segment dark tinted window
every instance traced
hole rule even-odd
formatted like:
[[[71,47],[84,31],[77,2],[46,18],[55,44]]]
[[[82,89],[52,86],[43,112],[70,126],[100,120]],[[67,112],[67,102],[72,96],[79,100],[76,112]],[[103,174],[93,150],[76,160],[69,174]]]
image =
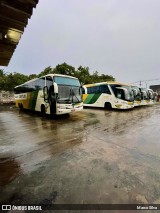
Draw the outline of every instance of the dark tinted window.
[[[98,85],[100,86],[88,87],[87,90],[88,95],[89,94],[104,93],[111,94],[109,89],[108,86],[109,85]]]
[[[23,93],[27,92],[31,92],[37,90],[43,89],[43,88],[45,85],[45,79],[43,78],[39,79],[37,79],[33,81],[29,82],[15,88],[14,91],[15,94]]]
[[[40,89],[44,89],[43,88],[45,85],[45,78],[44,77],[39,79],[38,80],[38,85]]]
[[[53,85],[53,81],[51,77],[49,76],[47,76],[46,79],[46,85],[49,89],[50,87],[51,86]]]
[[[109,89],[108,86],[109,85],[100,85],[99,87],[100,93],[104,93],[111,94]]]
[[[82,94],[85,94],[85,90],[82,86]]]

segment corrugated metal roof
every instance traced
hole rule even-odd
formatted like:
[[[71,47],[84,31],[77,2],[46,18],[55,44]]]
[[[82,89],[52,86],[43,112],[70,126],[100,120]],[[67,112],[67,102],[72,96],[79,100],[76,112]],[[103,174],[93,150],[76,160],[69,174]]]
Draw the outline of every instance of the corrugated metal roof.
[[[0,65],[3,66],[7,66],[18,44],[22,34],[23,34],[24,30],[28,23],[28,20],[31,16],[33,12],[33,8],[35,8],[39,1],[40,0],[0,0]]]

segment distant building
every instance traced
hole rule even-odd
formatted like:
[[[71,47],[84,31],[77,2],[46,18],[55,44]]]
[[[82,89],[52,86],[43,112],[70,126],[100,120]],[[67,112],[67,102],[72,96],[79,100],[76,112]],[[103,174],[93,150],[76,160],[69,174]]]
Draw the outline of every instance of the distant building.
[[[155,92],[157,92],[160,97],[160,85],[151,85],[150,88],[151,89]]]

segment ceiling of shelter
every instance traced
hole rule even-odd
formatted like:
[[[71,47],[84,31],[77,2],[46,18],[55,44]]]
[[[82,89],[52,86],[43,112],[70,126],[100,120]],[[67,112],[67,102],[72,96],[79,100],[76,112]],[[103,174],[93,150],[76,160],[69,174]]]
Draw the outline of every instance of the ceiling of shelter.
[[[33,12],[33,8],[35,8],[39,1],[40,0],[0,0],[0,66],[7,66],[18,44],[22,34],[23,34],[24,30],[28,23],[28,20],[31,16]]]

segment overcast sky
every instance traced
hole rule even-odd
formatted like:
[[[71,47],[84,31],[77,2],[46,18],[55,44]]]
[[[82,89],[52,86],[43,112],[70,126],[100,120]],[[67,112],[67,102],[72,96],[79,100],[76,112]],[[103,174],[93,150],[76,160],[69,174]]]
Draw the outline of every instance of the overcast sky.
[[[112,75],[117,81],[130,82],[135,82],[141,80],[145,80],[160,79],[160,0],[40,0],[34,12],[15,51],[8,67],[0,67],[9,72],[19,72],[26,74],[38,73],[48,66],[54,67],[58,64],[65,62],[77,68],[80,65],[90,67],[90,73],[97,72]],[[147,81],[147,84],[160,84],[160,80],[158,81]]]

